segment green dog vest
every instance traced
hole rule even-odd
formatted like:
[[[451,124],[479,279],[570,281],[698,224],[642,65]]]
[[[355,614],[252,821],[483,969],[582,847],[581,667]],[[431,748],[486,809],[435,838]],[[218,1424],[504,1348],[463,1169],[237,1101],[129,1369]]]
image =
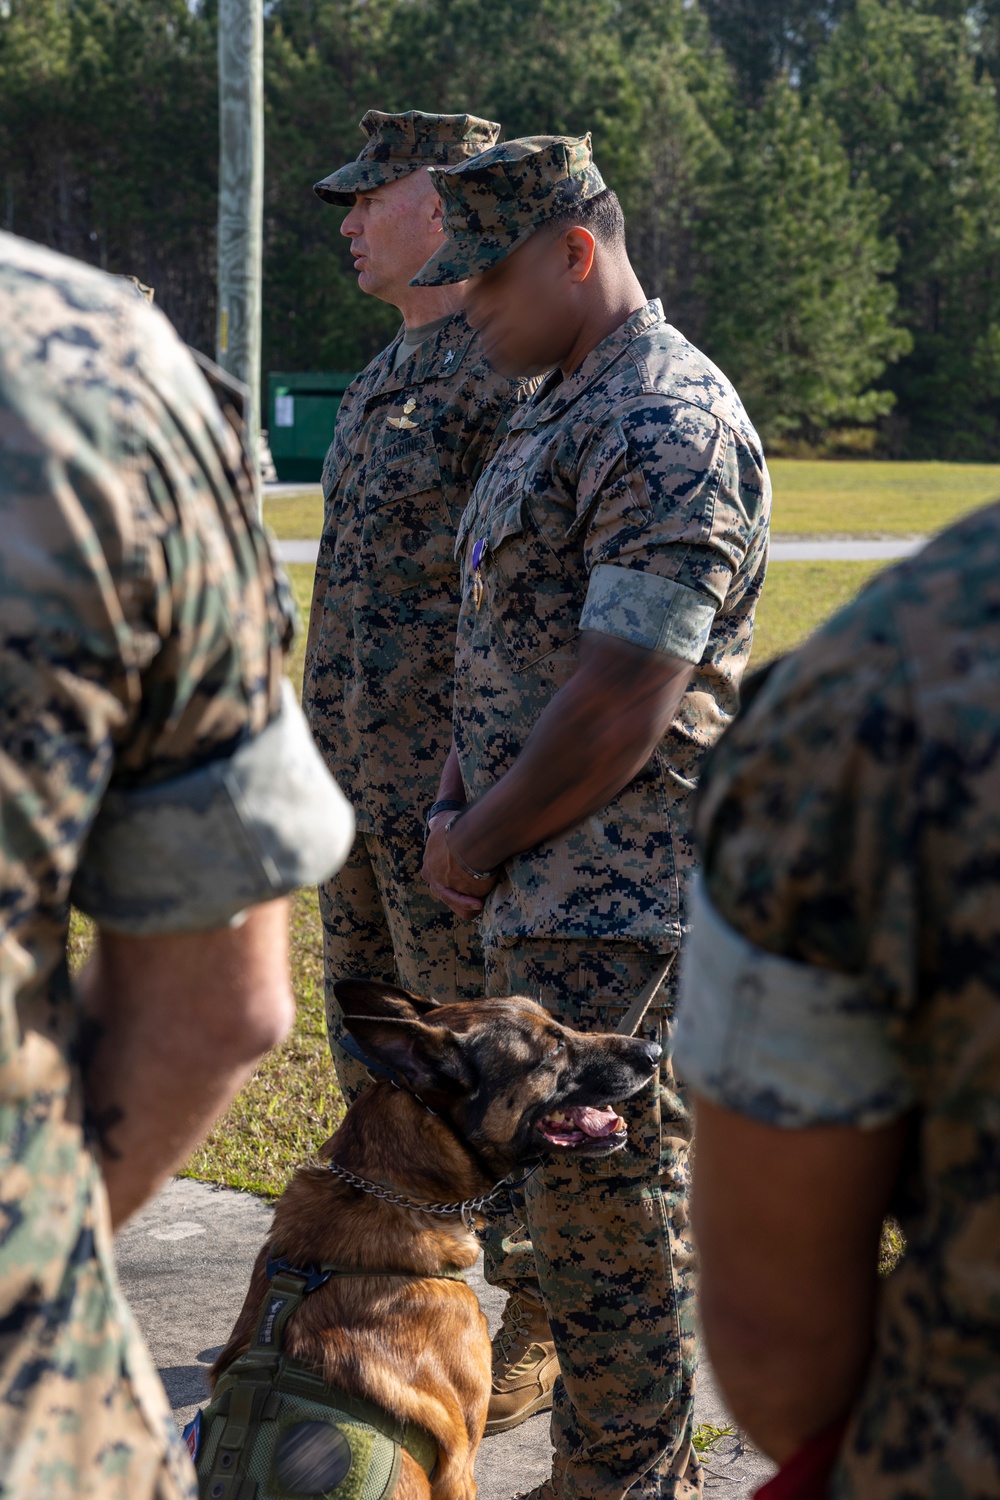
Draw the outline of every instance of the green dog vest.
[[[315,1273],[279,1264],[280,1268],[270,1284],[251,1345],[220,1377],[211,1403],[203,1409],[195,1459],[201,1500],[301,1500],[308,1496],[329,1500],[388,1500],[396,1486],[404,1448],[431,1477],[437,1462],[437,1444],[429,1432],[414,1424],[402,1424],[378,1406],[329,1386],[318,1374],[282,1351],[282,1336],[288,1321],[305,1296],[333,1275],[407,1274],[396,1272],[353,1272],[325,1264]],[[462,1271],[435,1272],[437,1278],[465,1280]]]

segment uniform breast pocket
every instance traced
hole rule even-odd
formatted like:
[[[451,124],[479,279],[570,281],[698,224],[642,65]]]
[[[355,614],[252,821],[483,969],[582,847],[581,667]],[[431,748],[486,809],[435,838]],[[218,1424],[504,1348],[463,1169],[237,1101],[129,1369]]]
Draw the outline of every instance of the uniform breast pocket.
[[[385,592],[394,593],[419,586],[454,581],[457,577],[457,566],[453,558],[454,538],[453,524],[442,490],[442,476],[435,446],[429,433],[411,434],[389,447],[375,451],[363,479],[365,543]]]
[[[581,557],[579,580],[574,576],[573,563],[578,550],[571,548],[562,556],[560,527],[550,540],[534,516],[528,496],[524,496],[491,510],[482,522],[483,545],[481,573],[483,588],[482,610],[488,610],[516,671],[524,671],[576,641],[586,588]],[[467,542],[467,557],[473,543]]]

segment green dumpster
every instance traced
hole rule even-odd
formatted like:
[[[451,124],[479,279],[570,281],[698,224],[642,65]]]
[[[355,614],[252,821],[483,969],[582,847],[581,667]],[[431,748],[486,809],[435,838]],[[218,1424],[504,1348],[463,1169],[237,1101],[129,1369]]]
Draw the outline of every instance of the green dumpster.
[[[336,416],[343,393],[354,378],[353,374],[339,372],[289,373],[273,372],[268,375],[268,437],[270,449],[279,480],[283,482],[319,482],[324,458],[332,439]]]

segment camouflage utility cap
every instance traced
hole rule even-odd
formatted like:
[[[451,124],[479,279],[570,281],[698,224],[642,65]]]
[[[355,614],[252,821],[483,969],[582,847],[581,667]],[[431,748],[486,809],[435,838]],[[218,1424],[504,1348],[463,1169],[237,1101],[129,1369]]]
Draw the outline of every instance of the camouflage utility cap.
[[[590,133],[580,137],[554,136],[527,137],[495,145],[469,161],[431,174],[444,205],[443,227],[447,238],[410,284],[432,286],[456,283],[487,270],[504,259],[542,225],[565,214],[607,188],[593,160]]]
[[[359,126],[369,139],[357,158],[314,185],[314,191],[324,201],[341,206],[351,206],[356,195],[406,176],[420,168],[443,167],[459,164],[483,151],[497,140],[501,128],[499,124],[467,114],[436,114],[413,110],[395,114],[369,109]]]

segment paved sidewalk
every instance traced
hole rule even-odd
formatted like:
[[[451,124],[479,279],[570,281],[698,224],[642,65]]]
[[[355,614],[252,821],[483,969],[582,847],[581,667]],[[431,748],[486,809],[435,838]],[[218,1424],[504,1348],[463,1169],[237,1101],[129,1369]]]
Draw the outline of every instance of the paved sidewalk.
[[[179,1424],[184,1424],[206,1397],[205,1372],[227,1338],[242,1303],[255,1256],[269,1229],[271,1207],[249,1195],[177,1178],[117,1237],[117,1260],[122,1286],[152,1351]],[[484,1441],[476,1468],[481,1500],[503,1500],[542,1481],[549,1469],[548,1414],[541,1414],[515,1430]],[[743,1500],[772,1472],[766,1461],[734,1437],[726,1437],[708,1460],[707,1492]],[[697,1421],[722,1426],[729,1420],[708,1370],[704,1370],[697,1400]],[[469,1276],[493,1329],[498,1321],[503,1297],[483,1281],[478,1269]]]
[[[890,561],[914,555],[926,542],[926,537],[890,539],[828,539],[818,538],[783,541],[779,539],[771,541],[769,557],[771,561]],[[275,545],[280,560],[286,563],[316,563],[319,544],[316,540],[278,540]]]

